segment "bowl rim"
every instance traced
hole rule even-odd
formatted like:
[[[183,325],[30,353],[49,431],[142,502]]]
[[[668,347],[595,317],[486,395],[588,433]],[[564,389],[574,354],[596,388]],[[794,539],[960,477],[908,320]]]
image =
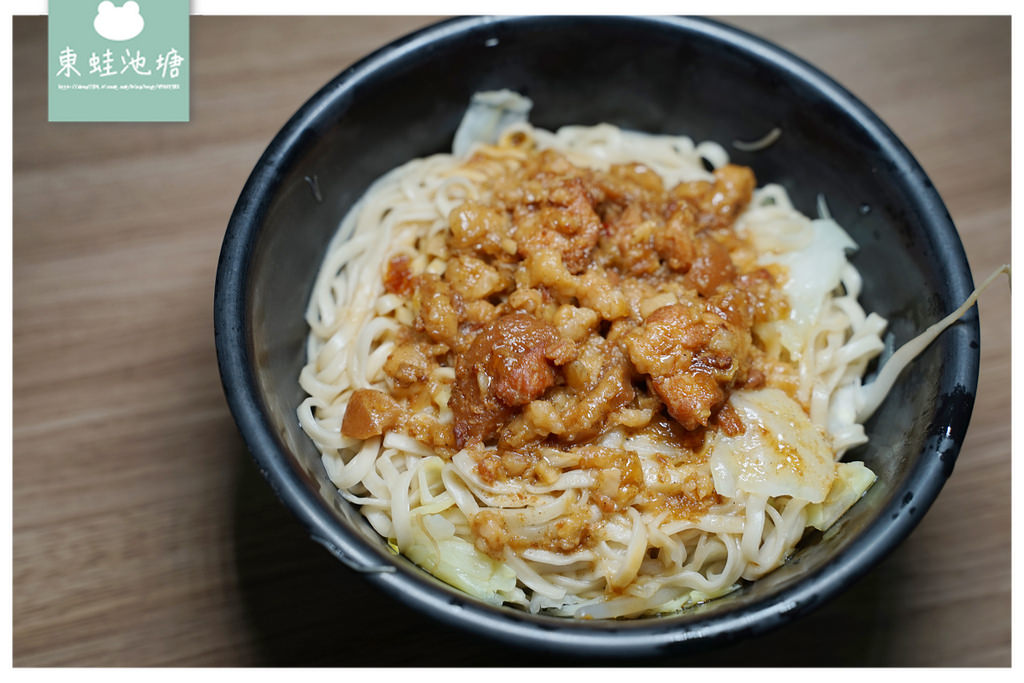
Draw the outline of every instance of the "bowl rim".
[[[450,624],[513,644],[547,652],[601,657],[640,656],[685,652],[762,633],[812,610],[864,575],[908,535],[931,505],[952,469],[969,421],[977,385],[980,337],[976,306],[953,328],[961,338],[951,361],[944,366],[939,389],[949,421],[930,443],[884,509],[838,554],[791,585],[762,600],[698,619],[674,615],[629,621],[585,621],[535,615],[487,605],[429,576],[406,560],[407,568],[381,546],[341,524],[285,453],[263,403],[252,361],[252,322],[248,315],[249,263],[274,191],[290,164],[307,149],[322,112],[380,69],[411,57],[434,42],[463,39],[493,27],[509,27],[560,18],[526,17],[458,17],[429,25],[385,45],[342,71],[303,104],[271,141],[245,183],[228,224],[218,262],[214,304],[215,341],[221,378],[229,408],[256,464],[281,501],[299,518],[314,540],[325,546],[336,557],[402,602]],[[807,85],[837,105],[873,139],[901,176],[947,270],[951,297],[961,302],[972,291],[973,283],[963,246],[942,200],[926,174],[897,136],[862,102],[820,70],[782,48],[742,30],[705,18],[657,17],[589,17],[591,21],[630,22],[716,40]]]

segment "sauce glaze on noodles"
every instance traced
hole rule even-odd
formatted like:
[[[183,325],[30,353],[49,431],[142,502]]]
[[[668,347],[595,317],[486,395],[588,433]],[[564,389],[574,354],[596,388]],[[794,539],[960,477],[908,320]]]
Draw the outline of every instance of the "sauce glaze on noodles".
[[[297,411],[302,427],[318,447],[330,479],[390,545],[439,578],[484,600],[567,617],[606,618],[670,612],[723,594],[780,566],[809,526],[826,530],[869,488],[875,477],[862,463],[840,463],[844,451],[866,441],[857,391],[868,362],[881,351],[885,321],[859,306],[860,276],[844,255],[856,245],[827,215],[812,220],[796,211],[780,185],[761,187],[728,229],[736,235],[731,254],[746,273],[759,269],[777,274],[776,294],[786,303],[753,326],[752,339],[759,369],[769,368],[763,381],[728,387],[728,430],[714,421],[702,427],[703,441],[690,450],[651,431],[633,430],[625,407],[580,448],[541,439],[531,445],[532,478],[517,475],[515,462],[491,477],[484,462],[501,460],[495,446],[478,439],[452,444],[452,397],[457,371],[446,346],[424,372],[399,386],[389,361],[422,321],[422,303],[406,280],[444,275],[450,266],[450,217],[469,201],[487,205],[502,174],[539,150],[553,150],[577,167],[608,173],[616,164],[638,164],[657,175],[665,188],[717,178],[703,164],[722,170],[728,154],[715,143],[694,144],[689,138],[638,134],[610,126],[566,127],[552,133],[521,123],[508,129],[497,146],[478,146],[469,160],[442,154],[411,161],[380,178],[346,216],[330,245],[305,312],[311,330],[300,384],[309,395]],[[701,506],[681,512],[651,503],[659,486],[688,478],[712,487]],[[632,312],[634,335],[658,308],[686,297],[671,286]],[[353,396],[367,414],[365,439],[342,434]],[[636,485],[625,499],[602,506],[601,492],[623,485],[628,470]],[[551,543],[553,531],[572,527],[578,532],[572,544]],[[380,410],[362,399],[379,395],[373,389],[393,398]]]

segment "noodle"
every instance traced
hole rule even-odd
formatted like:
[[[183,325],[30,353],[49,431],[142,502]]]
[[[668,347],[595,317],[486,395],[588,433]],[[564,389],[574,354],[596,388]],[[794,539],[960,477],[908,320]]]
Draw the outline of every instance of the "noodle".
[[[781,186],[761,187],[735,220],[734,260],[748,252],[746,272],[777,272],[786,303],[753,327],[756,361],[770,372],[760,388],[733,387],[728,405],[739,430],[701,423],[704,443],[693,448],[666,441],[647,428],[658,407],[619,402],[597,436],[570,441],[567,411],[535,396],[522,410],[536,424],[547,424],[548,441],[535,441],[528,456],[471,439],[449,449],[453,425],[461,421],[457,361],[439,361],[406,383],[396,381],[390,364],[428,312],[407,279],[441,275],[458,266],[448,250],[452,219],[467,206],[487,201],[502,178],[544,150],[552,150],[573,166],[605,174],[637,159],[667,187],[722,177],[705,170],[702,159],[723,170],[729,159],[722,147],[681,137],[643,135],[604,125],[544,131],[520,120],[505,131],[497,145],[477,145],[470,160],[442,154],[409,162],[380,178],[346,216],[329,246],[305,314],[311,331],[299,382],[308,395],[297,412],[302,427],[319,449],[328,475],[347,500],[358,505],[373,528],[409,558],[439,578],[481,599],[551,614],[589,618],[610,618],[670,612],[730,592],[743,580],[754,580],[782,564],[808,527],[828,528],[875,480],[864,464],[838,462],[844,451],[866,441],[862,425],[892,381],[861,397],[861,376],[881,348],[885,321],[859,306],[860,278],[843,253],[856,246],[826,212],[814,221],[796,212]],[[596,326],[596,316],[612,316],[621,302],[583,265],[577,275],[544,283],[553,296],[580,302],[560,312],[561,330]],[[633,316],[654,334],[655,312],[673,309],[678,296],[672,289],[649,298]],[[366,438],[342,435],[351,413],[365,409]],[[487,233],[498,260],[518,248]],[[785,443],[768,446],[762,434],[778,428]],[[472,282],[486,286],[491,272],[481,270]],[[432,354],[449,359],[451,343]],[[546,264],[538,255],[530,264],[540,271]],[[518,295],[502,294],[502,307]],[[526,293],[514,300],[527,307]]]
[[[781,136],[782,132],[781,128],[776,127],[771,130],[762,137],[753,141],[746,141],[736,140],[732,142],[733,147],[741,151],[748,152],[759,151],[765,149],[775,143]]]

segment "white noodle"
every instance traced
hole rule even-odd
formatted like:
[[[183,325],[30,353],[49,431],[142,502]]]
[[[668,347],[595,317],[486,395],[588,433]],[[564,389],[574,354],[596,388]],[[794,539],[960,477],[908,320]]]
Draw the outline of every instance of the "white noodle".
[[[428,446],[396,430],[364,442],[341,436],[339,428],[352,393],[359,388],[389,389],[381,368],[394,345],[397,330],[414,316],[400,297],[384,293],[381,276],[388,257],[399,252],[411,256],[413,272],[444,272],[442,253],[425,254],[433,238],[443,241],[449,212],[467,198],[486,195],[479,173],[460,171],[462,160],[443,154],[410,162],[380,178],[345,217],[329,247],[308,304],[308,361],[298,380],[309,396],[298,409],[299,423],[323,454],[324,468],[347,500],[360,506],[375,530],[403,551],[416,544],[437,556],[445,544],[460,539],[474,545],[473,523],[484,509],[501,515],[509,529],[526,538],[539,537],[548,526],[584,508],[593,520],[603,519],[599,540],[586,548],[563,554],[533,547],[519,553],[506,546],[502,562],[479,554],[474,571],[488,573],[497,601],[555,614],[610,618],[672,610],[734,590],[741,577],[756,578],[781,564],[805,531],[807,501],[745,494],[726,500],[696,519],[674,519],[633,506],[615,514],[603,514],[591,495],[600,482],[592,470],[569,470],[549,484],[518,488],[510,482],[483,482],[468,450],[444,461]],[[884,320],[864,313],[857,301],[861,281],[854,267],[843,264],[840,288],[825,301],[799,352],[800,394],[810,408],[811,420],[831,437],[838,458],[842,451],[865,440],[860,425],[890,389],[900,368],[972,303],[973,299],[895,354],[872,385],[860,389],[860,375],[880,349]],[[614,163],[638,160],[662,176],[666,186],[685,181],[712,179],[701,159],[708,159],[716,169],[729,161],[725,150],[713,143],[694,144],[689,138],[641,135],[606,125],[563,128],[553,133],[517,122],[508,131],[528,134],[539,147],[555,148],[575,164],[604,170]],[[761,188],[738,226],[756,221],[777,226],[780,245],[795,245],[806,239],[808,219],[795,212],[783,188]],[[448,367],[433,378],[442,389],[428,409],[443,422],[452,420],[446,399],[455,374]],[[658,450],[639,442],[631,445],[649,472]],[[605,445],[624,444],[621,433],[606,434]],[[763,147],[778,138],[777,129],[756,144]],[[516,579],[505,585],[498,580],[510,570]],[[819,211],[828,218],[823,199]]]
[[[781,136],[782,132],[781,128],[774,128],[761,138],[757,140],[748,142],[736,140],[732,143],[733,147],[741,151],[750,152],[755,151],[759,151],[768,147],[775,143]]]

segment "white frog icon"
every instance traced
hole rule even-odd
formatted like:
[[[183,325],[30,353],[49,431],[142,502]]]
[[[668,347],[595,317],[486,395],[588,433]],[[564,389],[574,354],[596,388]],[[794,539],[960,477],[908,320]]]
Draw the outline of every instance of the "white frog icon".
[[[104,38],[114,41],[122,41],[129,40],[137,36],[142,32],[145,23],[140,11],[138,3],[131,0],[118,7],[108,0],[105,0],[98,5],[97,14],[93,22],[93,26],[97,33]]]

